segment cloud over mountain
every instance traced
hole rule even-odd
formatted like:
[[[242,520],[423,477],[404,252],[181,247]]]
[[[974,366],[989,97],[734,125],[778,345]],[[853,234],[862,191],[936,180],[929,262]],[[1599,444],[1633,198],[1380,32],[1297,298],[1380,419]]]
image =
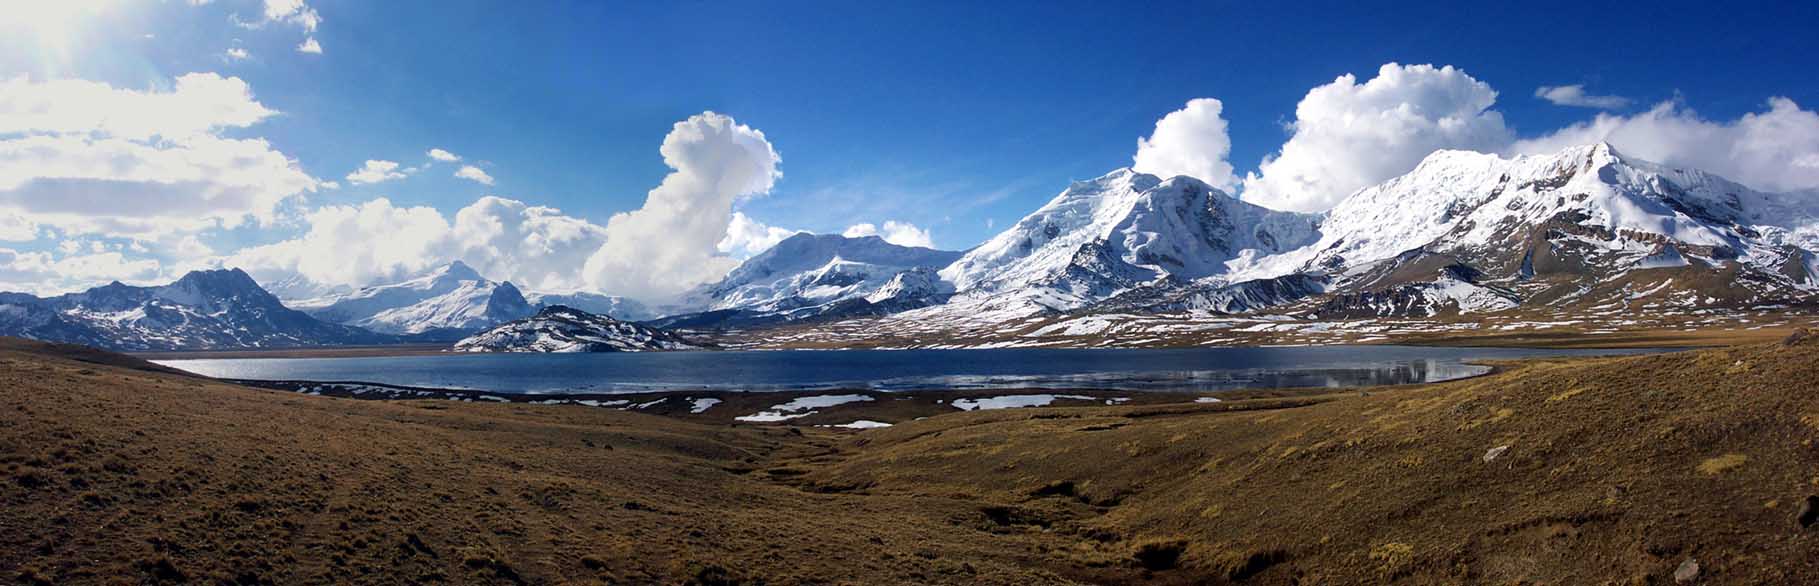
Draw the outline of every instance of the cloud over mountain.
[[[1350,73],[1309,91],[1296,107],[1295,118],[1288,127],[1292,134],[1277,153],[1267,158],[1242,181],[1245,200],[1278,209],[1296,211],[1321,211],[1329,208],[1354,191],[1406,172],[1427,155],[1438,149],[1500,150],[1513,139],[1500,113],[1490,109],[1498,94],[1489,85],[1452,66],[1384,64],[1375,77],[1361,83]]]
[[[932,237],[928,230],[920,228],[910,223],[891,220],[883,222],[882,227],[872,223],[861,223],[848,227],[842,235],[848,237],[879,236],[887,242],[898,245],[927,248],[934,248]]]
[[[665,163],[673,170],[650,192],[642,208],[614,215],[607,223],[607,242],[586,263],[585,272],[589,283],[599,290],[646,300],[665,298],[718,278],[738,264],[717,249],[732,219],[733,205],[739,198],[765,194],[779,176],[780,156],[761,132],[711,110],[676,123],[659,148]]]
[[[1819,188],[1819,113],[1802,108],[1791,99],[1778,97],[1767,100],[1765,111],[1746,113],[1732,121],[1716,121],[1704,118],[1678,101],[1665,101],[1644,112],[1626,116],[1602,113],[1590,121],[1578,123],[1536,138],[1519,141],[1506,150],[1519,154],[1536,154],[1553,152],[1570,145],[1604,141],[1631,155],[1666,164],[1691,167],[1718,174],[1761,190],[1790,191]]]
[[[1228,160],[1231,147],[1226,121],[1222,116],[1223,104],[1215,98],[1198,98],[1189,101],[1182,109],[1170,113],[1158,120],[1150,137],[1138,139],[1138,147],[1133,159],[1133,170],[1163,177],[1186,175],[1197,178],[1221,189],[1231,190],[1238,181]]]

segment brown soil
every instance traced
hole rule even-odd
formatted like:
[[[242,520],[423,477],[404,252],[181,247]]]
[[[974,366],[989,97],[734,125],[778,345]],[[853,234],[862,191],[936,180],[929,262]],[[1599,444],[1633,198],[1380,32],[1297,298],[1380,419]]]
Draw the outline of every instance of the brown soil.
[[[889,584],[1241,583],[1278,584],[1559,584],[1666,583],[1687,558],[1698,559],[1700,583],[1819,583],[1819,514],[1801,514],[1819,485],[1819,342],[1756,345],[1667,355],[1510,363],[1496,375],[1444,384],[1200,404],[1070,407],[942,414],[885,429],[856,432],[774,425],[742,425],[586,407],[420,401],[360,401],[257,390],[164,372],[129,358],[9,341],[0,351],[0,578],[22,583]]]

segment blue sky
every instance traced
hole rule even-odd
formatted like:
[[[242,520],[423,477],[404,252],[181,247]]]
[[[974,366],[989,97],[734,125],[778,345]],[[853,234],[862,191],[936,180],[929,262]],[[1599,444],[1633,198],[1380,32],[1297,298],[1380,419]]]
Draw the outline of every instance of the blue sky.
[[[1721,125],[1766,109],[1776,95],[1809,109],[1819,101],[1812,59],[1819,54],[1819,8],[1794,2],[1751,5],[1548,3],[1414,3],[1372,8],[1355,3],[1028,3],[434,2],[310,0],[317,27],[277,19],[252,29],[234,22],[259,22],[266,6],[254,0],[164,1],[116,0],[65,20],[50,38],[0,40],[0,79],[84,79],[119,88],[167,88],[183,73],[208,72],[243,80],[258,103],[283,114],[221,131],[224,136],[263,138],[312,177],[340,185],[283,202],[281,215],[384,198],[399,207],[429,206],[449,216],[487,193],[549,207],[603,226],[614,213],[637,209],[670,171],[657,149],[674,124],[711,109],[761,132],[782,159],[770,192],[734,204],[749,217],[774,226],[834,233],[862,221],[915,223],[943,248],[968,248],[1034,208],[1072,181],[1130,164],[1137,140],[1192,98],[1222,101],[1232,167],[1239,178],[1285,146],[1298,104],[1312,89],[1351,73],[1363,84],[1386,63],[1451,65],[1497,92],[1494,109],[1515,139],[1539,137],[1592,119],[1601,109],[1556,105],[1533,94],[1540,87],[1582,84],[1586,93],[1627,99],[1610,114],[1630,117],[1673,99],[1684,114]],[[343,177],[370,159],[420,165],[431,147],[456,153],[495,179],[492,187],[452,177],[455,164],[435,165],[401,180],[356,186]],[[195,236],[216,255],[290,237],[305,228],[293,221],[201,231]],[[13,251],[50,251],[74,235],[61,229],[33,241],[5,243]],[[146,241],[165,272],[183,263]],[[320,55],[294,50],[306,37],[320,41]],[[124,247],[123,239],[93,232],[85,237]]]

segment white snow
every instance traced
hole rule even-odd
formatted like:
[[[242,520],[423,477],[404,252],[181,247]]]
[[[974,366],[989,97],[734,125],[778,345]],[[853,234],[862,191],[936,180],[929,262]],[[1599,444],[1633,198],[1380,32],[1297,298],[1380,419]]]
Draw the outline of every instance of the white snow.
[[[816,413],[818,409],[856,402],[873,401],[873,397],[866,395],[851,394],[847,395],[820,395],[796,398],[788,402],[774,405],[768,409],[749,415],[735,417],[737,421],[758,422],[774,422],[803,417]]]
[[[1059,399],[1070,399],[1092,401],[1094,397],[1078,395],[1032,394],[1030,395],[1014,395],[983,398],[969,398],[957,399],[952,402],[952,406],[966,411],[1003,409],[1046,406]]]
[[[698,398],[692,400],[690,413],[695,414],[703,413],[713,406],[722,402],[719,398]]]
[[[832,425],[828,427],[855,429],[874,429],[878,428],[891,427],[892,424],[883,422],[868,420],[857,420],[852,422],[843,424]]]

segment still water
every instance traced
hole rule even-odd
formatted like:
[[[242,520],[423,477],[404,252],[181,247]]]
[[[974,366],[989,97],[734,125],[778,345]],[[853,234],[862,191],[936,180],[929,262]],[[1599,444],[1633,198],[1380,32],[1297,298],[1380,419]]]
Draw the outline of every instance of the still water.
[[[1652,350],[1570,350],[1363,345],[1355,346],[1146,349],[1032,349],[849,351],[742,351],[558,354],[454,354],[429,356],[162,360],[158,363],[213,377],[241,379],[358,382],[513,393],[604,393],[695,390],[761,391],[851,389],[898,390],[927,389],[1108,389],[1142,391],[1214,391],[1247,388],[1298,387],[1338,387],[1434,382],[1481,374],[1488,369],[1466,361],[1549,356],[1632,354]]]

